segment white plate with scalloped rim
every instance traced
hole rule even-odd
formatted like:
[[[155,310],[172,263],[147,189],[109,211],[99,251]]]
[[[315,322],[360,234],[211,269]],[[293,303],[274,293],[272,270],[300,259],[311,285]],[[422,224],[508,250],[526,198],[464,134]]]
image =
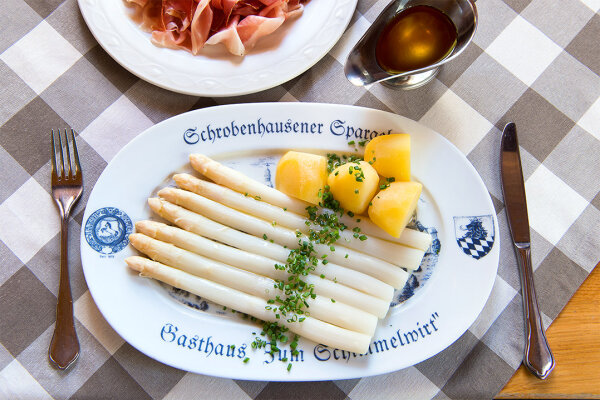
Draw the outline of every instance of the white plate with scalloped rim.
[[[142,31],[129,17],[127,8],[122,0],[77,0],[87,25],[99,44],[122,66],[139,77],[162,88],[190,95],[216,97],[248,94],[268,89],[292,79],[307,70],[327,54],[343,34],[354,12],[358,0],[312,0],[307,3],[303,14],[299,18],[289,21],[272,34],[260,40],[255,48],[244,57],[232,56],[221,46],[207,46],[200,55],[194,56],[186,51],[160,48],[150,43],[150,34]]]
[[[347,379],[386,373],[416,364],[440,352],[460,337],[474,322],[489,297],[497,272],[499,257],[496,216],[489,194],[476,171],[460,151],[439,134],[414,121],[387,112],[342,105],[291,103],[269,103],[221,106],[188,112],[160,123],[141,134],[116,155],[99,178],[88,200],[81,237],[82,263],[88,287],[99,309],[111,326],[128,342],[146,355],[171,366],[193,372],[236,379],[290,381]],[[402,302],[393,306],[385,319],[380,321],[368,353],[362,355],[336,350],[301,339],[299,347],[301,354],[293,360],[291,373],[286,370],[286,365],[249,346],[258,327],[192,295],[187,295],[129,271],[123,259],[136,253],[127,243],[127,234],[132,228],[131,222],[152,217],[145,200],[168,183],[174,172],[189,169],[187,161],[190,153],[201,152],[268,184],[272,183],[274,167],[279,156],[289,149],[338,152],[353,151],[347,141],[364,139],[374,133],[404,132],[412,134],[412,176],[424,185],[418,213],[419,227],[428,229],[436,240],[427,255],[420,271],[397,297]],[[246,357],[251,359],[246,365],[241,361]]]

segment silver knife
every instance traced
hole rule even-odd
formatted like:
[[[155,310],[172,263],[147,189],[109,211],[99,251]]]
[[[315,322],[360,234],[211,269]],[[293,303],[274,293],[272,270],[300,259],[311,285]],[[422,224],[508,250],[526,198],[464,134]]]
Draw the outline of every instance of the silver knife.
[[[508,223],[515,248],[519,269],[523,302],[526,341],[523,362],[530,371],[540,379],[546,379],[555,366],[555,361],[547,341],[543,328],[535,291],[530,249],[530,234],[525,191],[516,128],[515,124],[511,122],[506,125],[503,132],[501,146],[501,171],[502,185]]]

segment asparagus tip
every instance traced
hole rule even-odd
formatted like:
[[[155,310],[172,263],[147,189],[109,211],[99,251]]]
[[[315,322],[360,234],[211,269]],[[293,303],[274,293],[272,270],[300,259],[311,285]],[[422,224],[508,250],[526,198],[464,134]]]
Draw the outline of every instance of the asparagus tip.
[[[190,154],[189,158],[193,168],[204,175],[206,171],[206,165],[210,160],[211,159],[202,154]]]
[[[147,234],[148,236],[155,237],[159,228],[164,224],[154,221],[146,220],[142,220],[144,221],[139,221],[135,223],[135,227],[138,232],[141,233]]]
[[[181,189],[174,188],[170,187],[165,187],[158,192],[159,197],[167,197],[174,195],[178,190],[180,191]]]
[[[191,183],[198,179],[190,175],[185,173],[181,173],[183,174],[177,174],[173,176],[173,178],[177,185],[185,189],[189,188],[189,187],[193,184]]]
[[[173,175],[173,179],[176,183],[181,180],[186,178],[185,177],[189,174],[182,173],[178,173]]]
[[[137,248],[137,246],[136,245],[142,240],[145,235],[144,235],[140,233],[133,233],[129,235],[129,241],[133,246]]]
[[[149,197],[148,202],[149,205],[152,210],[157,212],[161,209],[162,205],[161,200],[158,198],[150,198]]]
[[[125,258],[125,261],[129,268],[130,268],[138,272],[143,272],[144,268],[144,258],[139,256],[130,256],[132,257]]]

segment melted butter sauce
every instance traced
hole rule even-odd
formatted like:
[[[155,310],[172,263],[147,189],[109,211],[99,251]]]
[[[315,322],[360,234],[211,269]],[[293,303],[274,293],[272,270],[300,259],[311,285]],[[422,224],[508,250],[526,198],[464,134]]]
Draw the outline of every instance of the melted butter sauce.
[[[451,53],[457,42],[457,31],[455,26],[448,16],[434,7],[419,5],[404,10],[395,16],[382,31],[376,46],[376,58],[381,68],[391,73],[397,73],[406,72],[426,67],[443,59]]]

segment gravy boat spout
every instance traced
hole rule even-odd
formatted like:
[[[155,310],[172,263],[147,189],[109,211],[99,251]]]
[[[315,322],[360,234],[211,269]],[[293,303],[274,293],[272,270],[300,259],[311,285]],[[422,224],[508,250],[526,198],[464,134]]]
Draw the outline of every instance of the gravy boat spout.
[[[364,86],[379,82],[396,88],[409,89],[420,87],[434,78],[442,65],[458,56],[470,42],[476,30],[477,24],[477,11],[473,0],[395,0],[390,3],[377,18],[371,26],[350,52],[345,65],[345,74],[349,81],[357,86]],[[376,48],[378,40],[385,27],[403,10],[419,5],[434,7],[448,16],[456,28],[457,32],[456,45],[449,55],[437,62],[422,68],[395,74],[385,70],[379,65],[376,55]]]

